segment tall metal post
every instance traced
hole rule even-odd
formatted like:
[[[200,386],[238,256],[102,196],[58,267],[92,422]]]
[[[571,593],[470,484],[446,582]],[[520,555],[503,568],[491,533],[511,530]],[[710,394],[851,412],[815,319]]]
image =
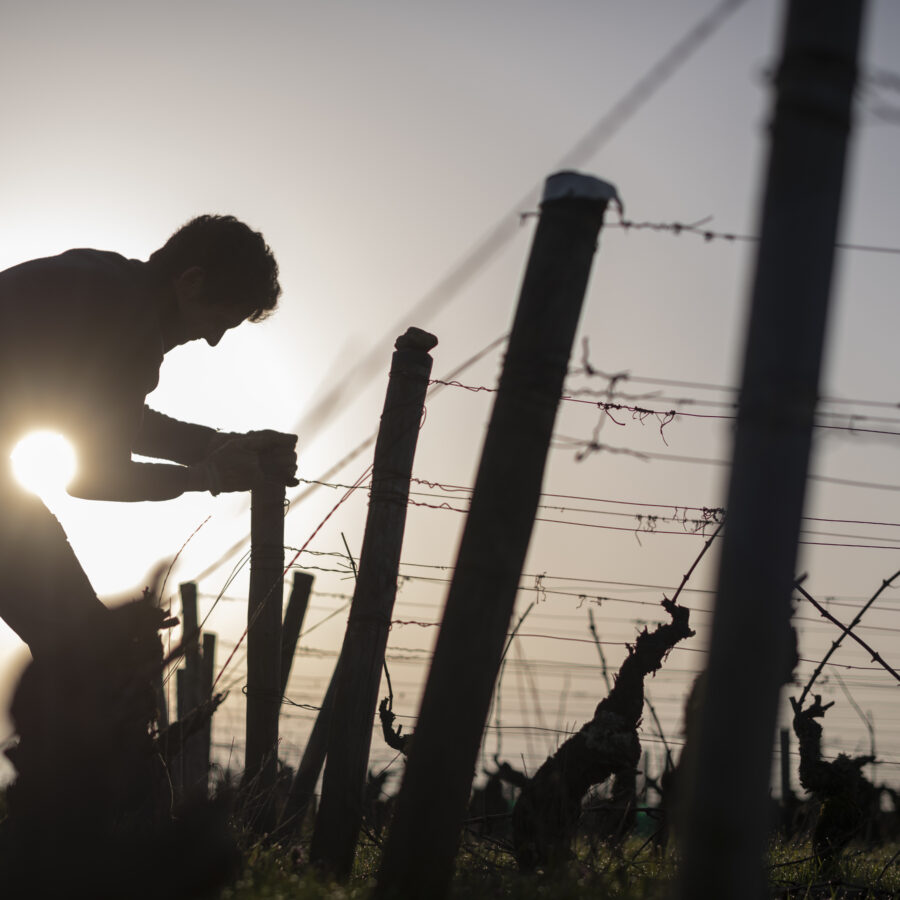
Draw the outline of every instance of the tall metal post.
[[[269,832],[275,825],[271,801],[277,773],[277,752],[281,703],[281,679],[280,675],[284,553],[284,511],[285,489],[283,485],[266,483],[251,491],[251,549],[248,611],[247,664],[246,750],[244,782],[255,811],[253,826],[258,833]]]
[[[498,671],[539,498],[547,453],[599,232],[607,203],[617,195],[611,184],[578,173],[566,172],[551,176],[546,182],[539,218],[463,536],[393,823],[383,855],[376,896],[427,897],[439,900],[448,890],[482,735]]]
[[[728,523],[723,537],[705,697],[692,755],[694,768],[685,789],[687,807],[683,817],[684,851],[679,895],[686,900],[761,898],[765,890],[762,862],[767,837],[771,765],[778,701],[789,653],[790,596],[795,573],[798,534],[804,498],[838,223],[863,3],[859,0],[825,3],[814,0],[793,0],[788,4],[782,56],[776,79],[776,97],[755,280],[753,288],[727,508]]]
[[[362,806],[374,720],[389,628],[395,598],[413,462],[432,364],[429,352],[438,342],[432,334],[413,328],[397,339],[374,456],[371,493],[356,585],[340,658],[327,751],[322,796],[310,850],[312,860],[342,878],[351,872],[363,811]]]

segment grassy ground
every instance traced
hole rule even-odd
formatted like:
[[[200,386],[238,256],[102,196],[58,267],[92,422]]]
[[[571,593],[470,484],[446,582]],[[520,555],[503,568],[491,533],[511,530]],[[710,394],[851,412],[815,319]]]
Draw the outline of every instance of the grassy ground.
[[[473,843],[466,846],[460,854],[451,896],[460,900],[477,900],[502,897],[517,900],[578,900],[589,897],[606,896],[630,900],[663,898],[671,874],[668,860],[660,860],[651,855],[644,860],[628,862],[627,857],[639,844],[619,858],[605,854],[590,862],[586,859],[577,861],[563,874],[521,876],[510,856],[491,847]],[[279,847],[265,848],[256,846],[250,850],[244,872],[236,884],[222,894],[222,900],[271,900],[293,898],[300,900],[365,900],[369,897],[377,871],[378,851],[370,842],[359,847],[353,878],[345,886],[324,880],[307,868],[296,871],[297,854]]]
[[[671,855],[661,857],[633,842],[616,854],[602,848],[593,853],[585,846],[564,874],[520,876],[509,856],[473,843],[461,853],[451,895],[456,900],[492,900],[499,897],[514,900],[577,900],[600,897],[622,900],[664,900],[672,887],[675,865]],[[773,897],[782,900],[896,900],[900,895],[900,848],[849,849],[836,864],[826,868],[816,864],[808,844],[776,845],[771,849],[769,874]],[[307,868],[296,872],[291,854],[282,848],[253,848],[248,855],[246,868],[240,880],[223,894],[223,900],[272,900],[292,898],[299,900],[367,900],[377,871],[378,849],[369,844],[360,848],[353,878],[344,886],[322,880]]]
[[[900,897],[900,847],[890,845],[877,848],[849,847],[835,863],[823,866],[817,863],[808,844],[803,845],[775,845],[770,853],[770,882],[773,888],[773,896],[787,900],[806,898],[865,898],[869,900],[885,900]]]
[[[520,875],[511,856],[497,846],[467,838],[459,856],[451,897],[455,900],[583,900],[600,897],[622,900],[664,900],[670,893],[677,865],[672,854],[659,854],[639,838],[614,851],[604,846],[581,845],[575,858],[563,872]],[[772,897],[781,900],[898,900],[900,896],[900,846],[892,845],[876,848],[850,847],[829,867],[816,862],[808,843],[774,843],[770,850],[768,868]],[[243,870],[236,882],[221,893],[221,900],[369,900],[377,872],[380,848],[364,837],[358,850],[353,877],[345,885],[324,879],[305,864],[305,846],[288,847],[253,844],[245,849]],[[5,816],[5,793],[0,789],[0,822]]]

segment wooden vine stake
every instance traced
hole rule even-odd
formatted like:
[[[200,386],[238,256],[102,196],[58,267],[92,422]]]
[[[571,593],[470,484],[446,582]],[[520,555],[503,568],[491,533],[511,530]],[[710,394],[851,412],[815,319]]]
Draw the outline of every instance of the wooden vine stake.
[[[349,877],[362,818],[362,804],[374,719],[392,610],[394,605],[412,468],[432,362],[429,352],[437,343],[435,336],[412,327],[397,341],[375,450],[369,507],[359,565],[358,576],[336,678],[333,710],[330,722],[321,806],[316,821],[310,853],[312,860],[338,877]]]
[[[340,657],[333,673],[289,791],[281,817],[279,835],[299,837],[309,810],[315,799],[315,790],[325,762],[338,671],[340,666]]]
[[[281,694],[285,695],[298,639],[302,628],[306,613],[314,579],[312,575],[306,572],[296,571],[294,573],[292,589],[284,616],[282,629],[280,672]]]
[[[284,512],[285,488],[282,484],[264,483],[251,491],[251,549],[248,609],[247,664],[246,752],[244,782],[251,826],[259,834],[271,832],[275,825],[273,800],[277,773],[277,755],[282,689],[281,675],[284,548]]]
[[[178,717],[183,723],[208,697],[204,696],[203,672],[201,662],[197,590],[196,583],[190,582],[180,585],[185,668],[177,674],[178,694]],[[188,799],[206,799],[209,764],[209,754],[202,734],[193,734],[185,739],[181,750],[179,772],[184,797]]]
[[[539,218],[454,573],[390,834],[384,852],[375,896],[443,898],[448,889],[482,735],[499,667],[541,489],[544,467],[599,232],[608,202],[616,198],[615,187],[596,178],[564,171],[547,179]]]

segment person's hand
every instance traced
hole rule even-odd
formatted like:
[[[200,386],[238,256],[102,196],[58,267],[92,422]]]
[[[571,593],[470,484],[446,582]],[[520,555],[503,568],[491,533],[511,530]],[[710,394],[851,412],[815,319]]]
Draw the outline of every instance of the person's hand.
[[[296,435],[271,430],[250,431],[244,435],[239,435],[237,439],[240,445],[257,453],[264,480],[292,487],[299,483],[296,478],[297,461],[296,444],[298,439]]]
[[[244,446],[237,439],[230,439],[221,444],[215,449],[199,464],[191,468],[195,474],[199,487],[214,495],[225,492],[248,491],[265,480],[258,453],[254,449]]]
[[[260,480],[294,487],[299,483],[296,478],[297,459],[296,444],[298,439],[296,435],[283,433],[273,430],[259,430],[243,434],[233,433],[218,433],[210,447],[210,457],[223,448],[230,445],[233,453],[239,450],[255,455],[259,465]],[[235,488],[239,490],[247,488]]]

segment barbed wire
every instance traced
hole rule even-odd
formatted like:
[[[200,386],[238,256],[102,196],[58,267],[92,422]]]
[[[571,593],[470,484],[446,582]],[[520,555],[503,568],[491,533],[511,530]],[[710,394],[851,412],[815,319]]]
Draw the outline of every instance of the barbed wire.
[[[504,725],[486,724],[485,728],[489,731],[546,733],[561,736],[570,736],[580,733],[580,729],[536,725],[529,723],[513,723]],[[213,747],[228,750],[238,750],[245,747],[245,742],[240,739],[228,742],[213,741]],[[662,736],[655,732],[642,730],[640,736],[641,743],[664,744]],[[878,757],[874,764],[888,766],[900,766],[900,759]],[[665,740],[674,747],[683,748],[686,742],[684,738],[666,736]],[[418,717],[413,715],[395,714],[396,718],[405,720],[414,726]],[[374,735],[379,735],[381,728],[381,723],[373,719],[372,727]],[[793,759],[798,760],[802,758],[799,751],[791,749],[788,754]],[[533,759],[542,760],[546,758],[546,750],[533,754]],[[822,759],[828,761],[834,761],[837,757],[823,752]],[[842,746],[845,742],[839,739],[833,739],[829,742],[835,746]],[[775,745],[772,752],[780,755],[780,746]],[[296,718],[310,719],[312,717],[298,716]],[[392,761],[398,758],[398,753]]]
[[[514,637],[553,640],[574,643],[581,643],[594,645],[598,643],[604,646],[629,647],[632,642],[627,640],[597,640],[592,637],[578,637],[542,632],[523,632],[514,630],[507,633],[507,637]],[[833,663],[827,660],[823,662],[806,657],[799,656],[797,661],[815,665],[829,665],[847,670],[882,671],[884,665],[872,666],[843,663]],[[391,626],[415,626],[423,628],[440,627],[441,621],[391,620]],[[389,645],[393,652],[422,653],[424,658],[431,658],[431,652],[422,648],[406,648]],[[706,654],[710,651],[705,648],[678,645],[670,651]],[[636,622],[635,626],[646,624]]]
[[[601,595],[588,591],[562,591],[548,586],[546,582],[574,582],[580,586],[585,584],[655,591],[663,594],[671,593],[676,589],[675,585],[592,578],[543,572],[531,574],[522,572],[519,591],[533,591],[538,583],[543,594],[577,598],[581,603],[589,601],[599,604],[609,601],[657,607],[660,601],[644,601],[633,598]],[[455,565],[401,561],[403,568],[423,569],[451,574],[455,571]],[[399,581],[418,581],[443,585],[450,583],[451,577],[423,576],[400,572]],[[856,609],[858,605],[854,600],[867,601],[868,597],[847,598],[834,595],[824,595],[826,604]],[[684,587],[683,592],[709,596],[715,595],[715,590],[705,588]],[[341,551],[315,551],[316,555],[324,556],[345,557]],[[900,598],[881,597],[881,602],[891,602],[900,603]],[[347,571],[343,568],[328,570],[342,575]],[[403,598],[398,598],[398,603],[415,604]],[[692,612],[710,612],[694,606]],[[894,610],[878,607],[887,612],[900,612],[900,608]],[[333,594],[342,599],[349,599],[349,595]]]
[[[543,618],[558,623],[566,618],[584,624],[583,616],[568,616],[555,610],[545,615],[540,612],[533,614],[532,619]],[[613,623],[626,623],[632,626],[641,626],[648,623],[646,619],[631,617],[626,618],[611,616],[606,612],[603,620],[606,625]],[[802,622],[821,627],[823,631],[831,631],[830,626],[820,618],[803,616],[795,612],[791,622]],[[824,599],[823,603],[826,607],[839,606],[855,610],[859,608],[859,604],[841,600],[832,596]],[[868,630],[900,633],[900,629],[889,626],[858,624],[855,630]],[[435,609],[435,603],[421,603],[398,598],[397,606],[425,608],[431,610]],[[693,615],[712,615],[713,610],[695,606],[688,607]],[[634,598],[602,597],[603,602],[620,602],[627,603]],[[408,619],[398,620],[396,624],[419,624],[420,620]],[[674,588],[660,589],[664,595],[671,594]],[[892,610],[879,607],[880,612],[900,612],[900,610]],[[699,593],[698,589],[689,589],[685,587],[684,592],[691,590]],[[703,591],[702,593],[713,594],[715,591]],[[569,634],[576,633],[570,630]]]
[[[295,555],[283,570],[281,578],[276,581],[262,599],[253,616],[249,621],[234,649],[228,657],[213,680],[211,691],[214,689],[233,659],[236,652],[274,593],[277,586],[281,585],[283,578],[295,563],[297,559],[321,530],[335,512],[351,495],[352,491],[347,491],[333,506],[312,532],[303,547],[297,550]],[[367,468],[358,480],[358,484],[369,477],[371,466]]]
[[[900,92],[900,74],[887,70],[881,69],[871,71],[860,79],[860,94],[863,111],[871,117],[885,123],[895,125],[900,123],[900,106],[882,100],[881,92]]]
[[[608,585],[622,589],[670,593],[675,590],[675,585],[654,584],[626,581],[616,581],[605,579],[593,579],[576,576],[554,575],[542,573],[544,578],[555,581],[568,581],[584,584]],[[857,609],[860,601],[865,601],[869,597],[832,594],[823,595],[825,604]],[[416,563],[403,561],[401,565],[414,568],[425,568],[438,571],[451,572],[456,568],[451,565]],[[331,598],[347,601],[352,600],[352,594],[317,590],[310,592],[312,596]],[[633,598],[609,596],[601,596],[602,601],[656,605],[650,601],[637,601]],[[432,603],[419,602],[399,595],[395,604],[407,606],[433,607]],[[682,592],[708,596],[714,595],[715,591],[707,588],[685,587]],[[228,602],[248,602],[246,597],[222,595],[221,599]],[[900,598],[881,597],[879,603],[900,603]],[[449,579],[428,578],[428,583],[447,584]],[[564,595],[584,598],[595,595],[587,593],[575,593],[569,592]],[[900,608],[893,609],[879,605],[880,612],[900,613]],[[692,606],[693,613],[707,613],[712,611]],[[221,595],[200,593],[199,597],[209,599]],[[417,577],[401,573],[400,580],[406,579],[411,580]],[[522,573],[522,579],[532,579],[537,576]],[[339,573],[345,570],[335,569],[327,571]],[[560,613],[552,613],[553,618],[559,618]],[[809,621],[819,623],[818,618]]]
[[[668,516],[645,513],[619,513],[609,510],[595,510],[549,504],[538,504],[538,509],[632,518],[640,523],[652,523],[640,532],[666,533],[652,528],[653,522],[679,522],[686,526],[685,533],[695,533],[695,529],[719,515],[724,515],[724,509],[716,507],[669,504],[542,492],[541,497],[554,498],[656,509],[672,509],[672,514]],[[895,528],[900,527],[900,522],[844,518],[833,516],[801,516],[803,521]],[[413,477],[412,482],[454,494],[467,493],[471,495],[474,489],[468,486],[454,485]],[[463,513],[468,512],[468,508],[455,507],[445,502],[433,504],[410,500],[409,505]],[[892,541],[896,539],[871,536],[837,534],[826,532],[813,532],[807,529],[804,533],[826,536],[851,537],[867,540]],[[843,483],[843,479],[833,479],[829,476],[810,475],[811,479]],[[686,457],[671,457],[667,455],[661,458],[673,458],[680,461],[705,462],[702,458]],[[336,483],[321,483],[328,488],[347,489],[353,486]],[[435,497],[439,496],[423,492],[410,491],[411,496]],[[687,511],[699,511],[703,518],[687,517]],[[851,482],[868,487],[891,487],[863,482]],[[591,528],[591,523],[564,522],[564,524],[582,524]],[[580,443],[581,439],[570,438],[566,440]],[[713,461],[720,465],[727,465],[727,461]],[[562,521],[540,518],[539,521]],[[631,531],[635,529],[624,528],[618,530]],[[605,445],[598,445],[599,449],[606,449]],[[356,489],[367,489],[366,484]]]
[[[571,388],[566,395],[575,399],[584,396],[609,396],[635,403],[647,401],[652,401],[670,408],[687,406],[738,412],[739,404],[735,401],[713,400],[682,396],[669,396],[659,391],[631,394],[618,390],[612,392],[591,388]],[[821,419],[837,421],[846,420],[846,425],[829,425],[827,421],[814,421],[814,427],[841,430],[853,433],[893,434],[884,430],[862,427],[862,423],[882,423],[894,426],[900,426],[900,418],[829,410],[820,408],[816,409],[816,416]],[[717,419],[735,419],[734,415],[706,415],[694,414],[690,417],[683,408],[676,412],[687,417]],[[884,407],[895,408],[893,402],[886,402]]]
[[[670,422],[677,415],[681,414],[692,418],[733,419],[733,416],[709,416],[687,413],[675,409],[663,411],[635,405],[617,404],[609,401],[599,402],[584,400],[577,398],[567,398],[573,401],[591,405],[601,410],[605,414],[613,413],[617,411],[626,411],[636,415],[657,416],[663,414],[671,416]],[[639,526],[635,529],[625,528],[616,529],[623,531],[634,531],[642,534],[644,528],[649,533],[679,533],[657,528],[659,521],[672,521],[674,517],[651,514],[637,513],[617,513],[612,511],[586,510],[573,510],[569,507],[561,506],[552,506],[548,504],[545,508],[568,512],[602,513],[613,515],[634,517],[637,521]],[[546,597],[547,595],[578,596],[579,603],[588,602],[630,602],[642,603],[631,598],[593,597],[587,594],[580,594],[576,595],[571,592],[559,592],[547,589],[542,582],[533,586],[522,586],[523,590],[532,590]],[[411,501],[411,505],[427,507],[464,513],[466,509],[454,506],[443,501],[435,504],[426,501],[432,499],[438,499],[438,497],[414,491],[417,497],[425,497],[425,501],[416,500]],[[522,637],[570,642],[575,643],[594,643],[591,639],[548,633],[528,632],[521,635]],[[393,653],[403,653],[416,658],[405,660],[400,656],[391,655],[391,659],[421,663],[427,657],[423,655],[425,651],[416,648],[406,647],[397,647],[390,645]],[[404,625],[426,627],[434,627],[439,623],[407,619],[398,619],[392,623],[399,627]],[[863,671],[878,671],[878,666],[867,666],[843,663],[828,663],[841,669]],[[819,517],[816,521],[844,521],[859,524],[881,525],[887,527],[897,527],[900,523],[863,522],[859,520],[852,520],[826,519]],[[282,703],[301,709],[316,711],[318,707],[308,704],[299,703],[289,698],[282,698]],[[470,493],[472,489],[456,486],[448,486],[435,483],[428,483],[431,487],[456,492],[464,491]],[[603,527],[615,529],[617,526],[593,526],[589,523],[583,523],[548,519],[544,521],[559,521],[563,524],[578,525],[585,525],[589,527]],[[887,541],[891,539],[858,535],[846,535],[859,540]],[[625,646],[627,642],[610,640],[606,640],[602,642],[608,645]],[[680,521],[696,523],[697,519],[687,520],[687,506]],[[348,574],[347,569],[339,570],[321,567],[321,571],[339,571],[343,574]],[[473,386],[467,386],[460,383],[447,386],[456,386],[470,390]],[[706,652],[695,648],[682,648],[687,652]],[[338,487],[324,481],[316,483],[321,486]],[[659,504],[659,508],[678,509],[667,504]],[[828,546],[867,546],[856,544],[852,545],[822,544]],[[811,664],[816,661],[803,657],[800,661]],[[351,487],[355,490],[362,489],[366,485],[359,484]],[[331,612],[327,618],[331,618],[339,613],[341,609]],[[474,386],[478,390],[493,390],[482,386]],[[566,667],[566,662],[552,663],[561,667]],[[536,578],[552,577],[543,573],[539,576],[532,576]],[[663,428],[665,423],[660,425],[660,432],[664,440]],[[321,555],[327,555],[322,551],[308,551]],[[654,606],[659,605],[648,601],[643,605]],[[623,503],[628,501],[604,501],[600,502]],[[706,510],[706,507],[691,507],[696,510]],[[537,660],[535,664],[542,665],[547,661]],[[658,454],[666,458],[671,458],[669,454]],[[697,609],[699,613],[707,613],[710,611]],[[694,670],[679,670],[685,673]],[[311,648],[300,648],[304,652]],[[323,622],[319,622],[313,627],[317,627]],[[849,431],[855,430],[851,428],[844,428]],[[297,552],[296,560],[302,549]],[[348,554],[339,554],[345,558]],[[402,576],[412,578],[416,576]],[[723,464],[717,460],[717,464]],[[862,483],[869,487],[868,483]]]
[[[385,658],[391,662],[420,664],[431,661],[434,652],[421,648],[402,648],[389,645]],[[570,659],[558,660],[530,659],[526,665],[541,669],[554,668],[593,671],[600,671],[603,667],[597,663],[580,663]],[[882,667],[849,663],[841,663],[830,660],[825,662],[801,656],[798,661],[811,665],[821,665],[848,671],[874,672],[883,673]],[[336,659],[340,653],[338,649],[319,647],[302,646],[297,648],[300,655],[311,658]],[[521,634],[521,636],[575,643],[595,644],[593,638],[579,638],[541,633]],[[695,677],[705,670],[698,668],[686,668],[675,666],[667,666],[665,671],[670,675],[678,674]],[[673,652],[708,655],[708,649],[686,646],[673,647]],[[603,641],[603,645],[627,648],[633,640]],[[423,627],[434,627],[440,623],[423,623]],[[893,680],[885,687],[895,687]],[[515,636],[515,632],[507,632],[507,636]],[[510,659],[508,663],[512,665],[517,661]],[[876,684],[868,684],[865,686],[881,686]]]
[[[586,591],[567,591],[548,587],[545,580],[558,581],[575,581],[580,584],[595,583],[638,588],[670,593],[675,590],[675,585],[656,585],[632,582],[613,581],[553,575],[548,573],[533,576],[523,572],[522,579],[534,583],[520,583],[518,590],[524,592],[535,592],[545,597],[550,596],[570,599],[578,601],[577,610],[587,603],[599,607],[605,604],[617,603],[655,608],[659,607],[659,600],[641,600],[631,597],[614,596]],[[445,577],[425,576],[401,573],[398,578],[399,583],[412,581],[430,584],[449,585],[452,578]],[[826,604],[857,610],[860,604],[828,595],[825,599]],[[404,566],[427,568],[444,571],[452,571],[455,567],[418,563],[400,563]],[[348,608],[349,602],[330,613],[328,617],[305,631],[304,635]],[[711,596],[715,594],[715,590],[684,587],[684,592]],[[712,615],[712,610],[696,606],[688,606],[693,615]],[[346,570],[321,567],[321,571],[344,574]],[[881,612],[900,613],[900,609],[879,608]],[[350,599],[350,595],[338,594],[328,594],[334,596]],[[246,598],[230,598],[236,601],[246,602]],[[646,620],[634,620],[641,624],[646,624]],[[398,604],[408,602],[398,598]]]
[[[650,418],[656,419],[663,440],[668,446],[663,429],[678,417],[697,419],[732,421],[737,420],[737,415],[695,413],[676,408],[658,409],[610,400],[587,400],[577,395],[582,394],[621,396],[613,390],[577,389],[560,396],[560,402],[580,404],[599,409],[616,425],[624,426],[628,423],[615,419],[614,412],[630,412],[633,420],[643,424]],[[860,434],[871,434],[900,437],[900,431],[859,427],[851,423],[847,425],[838,425],[821,422],[812,422],[814,428],[843,431]],[[484,385],[471,385],[456,381],[435,380],[428,382],[461,389],[473,393],[497,393],[497,388]],[[706,404],[711,402],[689,398],[672,398],[673,402]],[[611,384],[625,375],[609,375],[595,371],[591,373],[610,379]],[[738,409],[737,403],[715,403],[718,408]],[[853,415],[851,419],[855,421],[871,420],[875,417]],[[642,399],[671,399],[646,395]],[[900,424],[900,419],[886,419]],[[833,416],[839,415],[835,413],[824,413]]]
[[[653,377],[633,374],[627,370],[614,373],[607,373],[592,365],[590,361],[590,338],[586,336],[582,338],[582,349],[581,368],[569,369],[569,376],[579,376],[596,377],[607,381],[607,387],[601,392],[605,393],[609,386],[621,382],[632,382],[637,384],[660,385],[664,387],[677,387],[738,395],[741,391],[738,386],[703,381]],[[900,402],[835,396],[825,394],[818,398],[819,402],[838,405],[851,405],[900,410]],[[654,393],[640,395],[644,399],[654,398]],[[682,402],[696,402],[688,398]]]
[[[554,439],[559,445],[570,449],[578,448],[580,452],[576,456],[577,461],[582,461],[593,453],[604,452],[633,457],[645,462],[656,460],[701,465],[726,467],[731,465],[730,460],[648,451],[638,451],[628,448],[560,435]],[[866,489],[872,489],[886,491],[900,491],[900,484],[865,481],[811,473],[806,476],[809,481]]]
[[[607,223],[604,227],[608,229],[617,229],[626,232],[642,230],[667,233],[677,237],[685,234],[700,238],[707,243],[722,241],[730,243],[759,243],[759,236],[718,230],[706,227],[706,223],[712,220],[712,215],[691,223],[674,221],[636,221],[619,216],[619,221]],[[841,250],[894,255],[900,255],[900,247],[884,246],[838,241],[833,246]],[[897,110],[892,107],[884,107],[885,111],[890,110],[891,114],[897,115]]]
[[[326,596],[336,596],[348,600],[338,608],[331,610],[321,619],[301,632],[297,639],[305,637],[341,613],[349,610],[349,601],[353,595],[325,593]],[[389,624],[390,628],[411,626],[423,628],[439,627],[442,622],[435,620],[407,619],[392,619]],[[630,617],[614,617],[607,614],[604,618],[604,624],[617,623],[639,628],[649,623],[647,619]],[[824,619],[800,615],[795,613],[790,620],[820,627],[823,632],[832,632],[833,628]],[[869,625],[860,623],[854,627],[853,631],[864,631],[894,633],[900,634],[900,628],[883,625]],[[621,598],[606,596],[595,598],[585,594],[585,599],[610,603],[620,602],[624,603],[635,602],[630,598]],[[834,597],[826,599],[826,605],[839,605],[858,610],[857,604],[836,602]],[[714,611],[698,607],[688,607],[693,615],[712,615]],[[557,623],[562,619],[567,617],[557,612],[553,612],[543,617]],[[391,648],[396,651],[415,652],[424,652],[423,648],[404,648],[391,644]],[[225,596],[221,599],[232,602],[246,602],[246,597]],[[628,641],[622,640],[600,641],[604,644],[621,646]],[[575,640],[571,636],[578,632],[569,629],[563,636]],[[434,604],[408,604],[434,609]],[[559,593],[542,588],[542,593],[553,595]],[[642,605],[659,606],[651,601],[641,601]],[[530,634],[523,634],[523,636],[552,636],[547,633],[542,635]],[[567,618],[583,621],[580,616],[571,616]],[[593,643],[592,639],[579,639],[583,642]],[[228,646],[233,646],[233,642],[222,642]],[[892,612],[880,607],[880,612]],[[535,617],[540,617],[542,613],[537,613]]]
[[[641,546],[640,535],[692,536],[703,537],[706,533],[706,528],[721,521],[724,515],[724,508],[705,508],[703,518],[689,518],[685,516],[665,516],[650,514],[605,513],[600,510],[582,510],[587,514],[603,514],[624,516],[634,519],[635,524],[630,527],[552,518],[545,516],[535,516],[534,522],[538,522],[613,531],[633,534]],[[799,544],[865,549],[900,549],[900,538],[817,531],[802,528],[800,534],[816,537],[834,537],[857,541],[857,543],[835,542],[824,542],[800,540]],[[469,508],[456,507],[446,502],[436,503],[427,503],[407,498],[407,506],[466,514]],[[312,571],[339,572],[347,577],[353,573],[348,569],[337,569],[305,564],[301,567]],[[661,528],[661,524],[673,523],[680,525],[681,529]],[[877,541],[881,544],[858,543],[858,541]],[[555,509],[541,504],[538,508]],[[563,510],[578,512],[564,507],[558,507]],[[825,520],[838,522],[842,520]]]
[[[746,0],[720,0],[716,7],[707,13],[695,24],[639,78],[624,93],[564,155],[556,166],[556,170],[579,169],[672,77]],[[518,234],[518,211],[533,206],[540,194],[542,184],[532,185],[509,213],[504,214],[446,274],[404,313],[401,328],[410,321],[426,320],[459,296],[464,286],[487,266]],[[299,433],[309,434],[310,430],[328,418],[334,409],[339,408],[349,390],[360,385],[379,363],[379,358],[384,346],[398,331],[391,329],[389,337],[370,342],[370,349],[345,372],[343,378],[322,396],[295,429]]]
[[[706,224],[714,219],[711,214],[693,222],[669,221],[640,221],[626,218],[620,214],[618,221],[604,223],[604,230],[619,230],[626,234],[632,231],[649,231],[669,234],[675,237],[686,235],[700,238],[706,243],[716,242],[757,244],[761,241],[759,235],[745,234],[709,228]],[[853,242],[838,241],[833,245],[839,250],[892,255],[900,255],[900,247],[868,244]],[[888,104],[876,103],[869,106],[868,111],[874,116],[892,124],[900,124],[900,107]],[[520,221],[540,215],[537,211],[519,212]]]

